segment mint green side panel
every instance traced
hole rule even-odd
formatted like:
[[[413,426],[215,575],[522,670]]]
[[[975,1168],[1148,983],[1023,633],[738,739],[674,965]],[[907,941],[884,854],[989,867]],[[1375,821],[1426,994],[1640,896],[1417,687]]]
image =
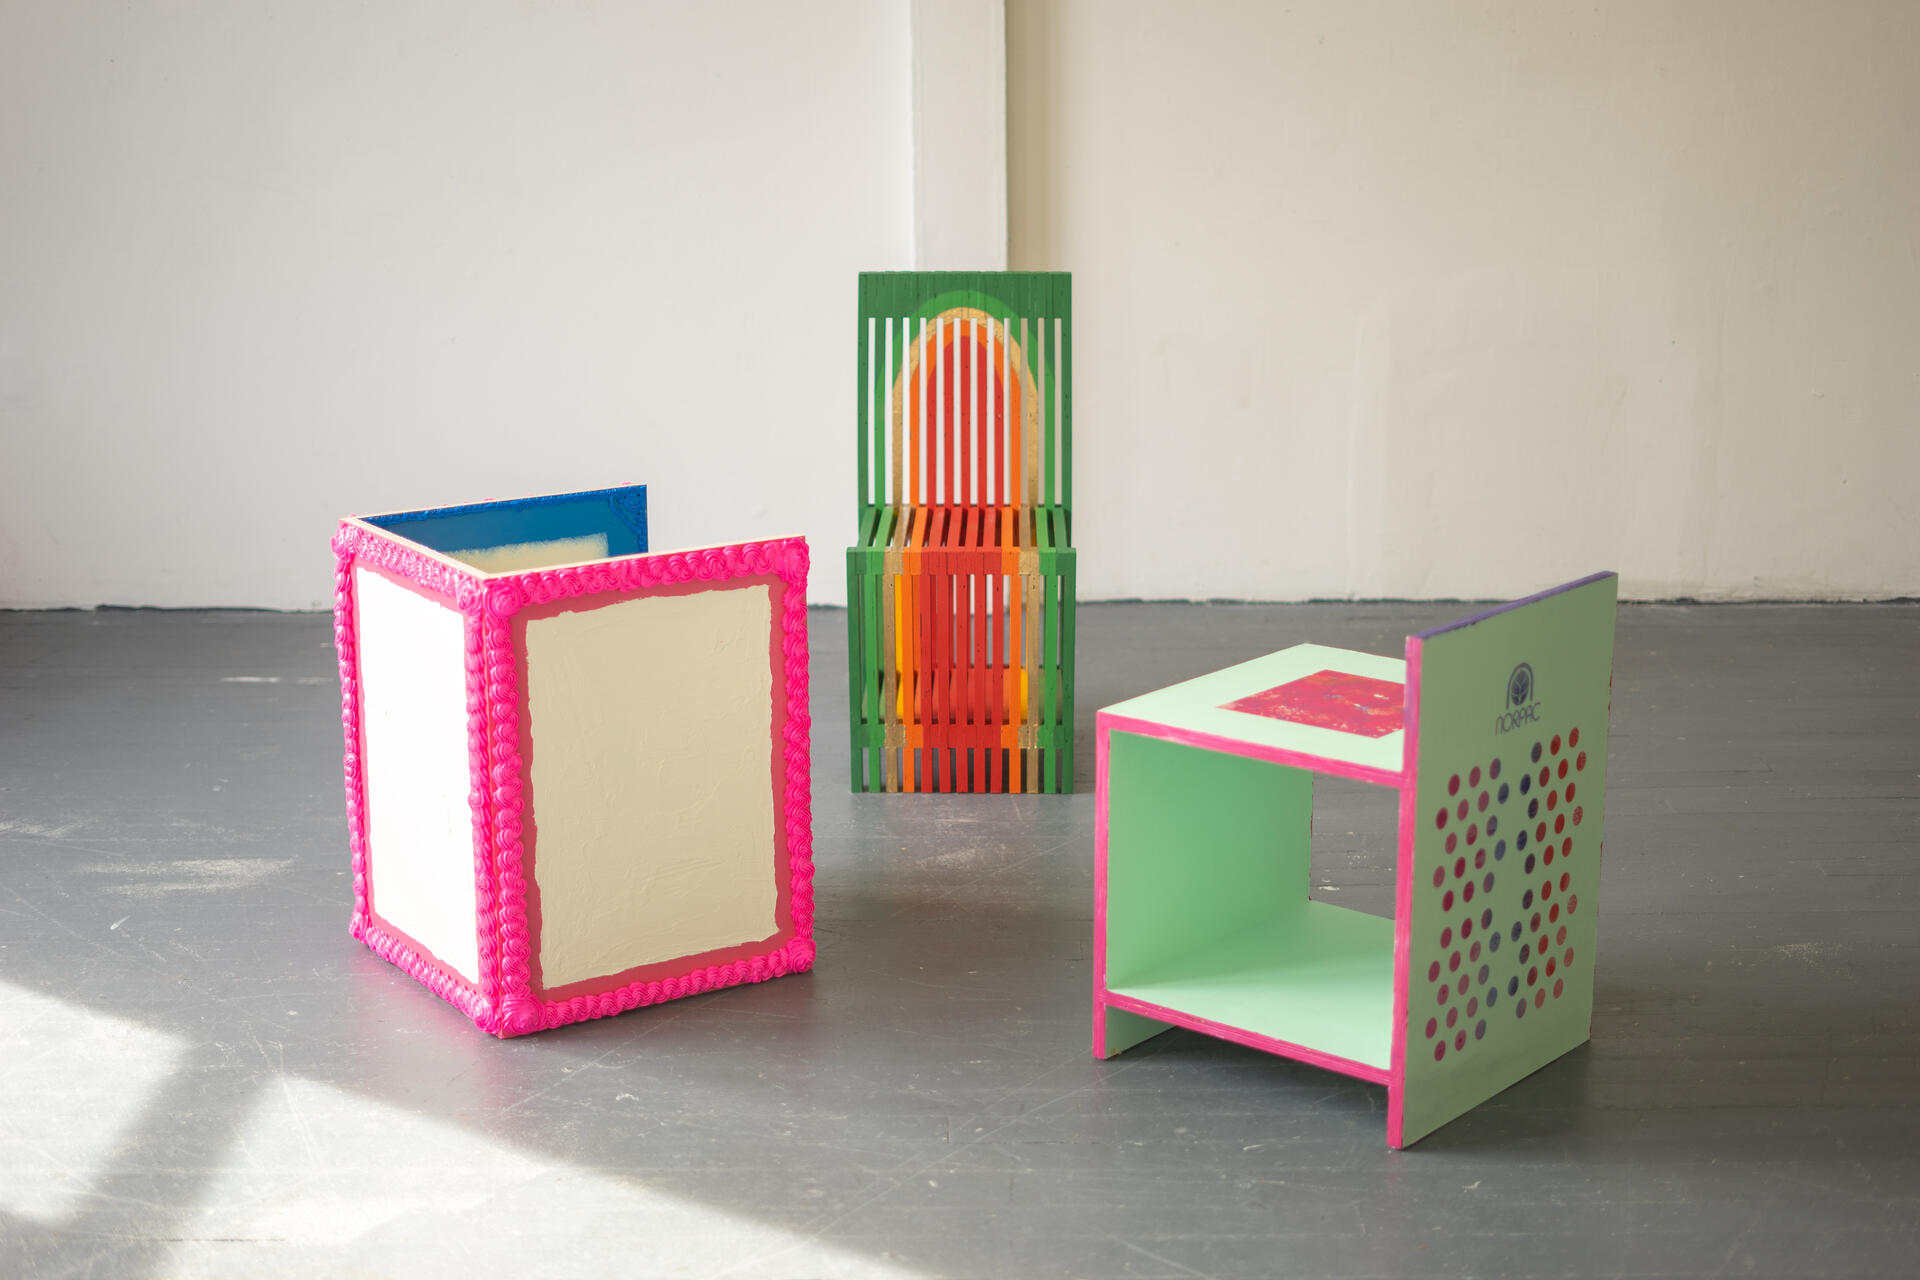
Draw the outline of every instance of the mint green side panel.
[[[1113,732],[1109,736],[1107,858],[1107,983],[1110,988],[1183,971],[1191,958],[1248,929],[1304,914],[1309,884],[1312,775],[1250,758],[1211,752],[1129,733]]]
[[[1410,956],[1400,1146],[1417,1140],[1587,1040],[1590,1033],[1617,581],[1611,573],[1463,626],[1409,641],[1409,667],[1420,649]]]
[[[1170,1024],[1152,1020],[1125,1010],[1104,1006],[1095,1015],[1104,1019],[1105,1024],[1103,1042],[1104,1056],[1110,1058],[1168,1029]]]

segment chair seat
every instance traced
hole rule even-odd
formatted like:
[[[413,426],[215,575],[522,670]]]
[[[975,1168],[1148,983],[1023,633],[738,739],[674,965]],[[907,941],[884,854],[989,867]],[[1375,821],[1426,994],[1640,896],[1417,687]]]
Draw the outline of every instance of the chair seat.
[[[1055,505],[999,506],[918,505],[904,504],[870,508],[861,524],[860,551],[902,553],[902,567],[908,569],[926,553],[1006,552],[1034,552],[1036,561],[1047,558],[1041,554],[1072,551],[1066,511]],[[1016,567],[1015,572],[1044,572],[1048,566],[1038,563]],[[955,562],[949,571],[964,572],[975,569]],[[1008,572],[1003,565],[991,566]]]

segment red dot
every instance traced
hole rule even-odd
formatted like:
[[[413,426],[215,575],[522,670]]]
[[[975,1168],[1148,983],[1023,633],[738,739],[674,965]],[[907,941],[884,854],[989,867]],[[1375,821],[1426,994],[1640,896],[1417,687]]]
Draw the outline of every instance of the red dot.
[[[1456,809],[1456,816],[1463,821],[1466,818],[1468,810],[1468,802],[1464,799],[1462,799]]]
[[[1457,990],[1460,995],[1465,995],[1467,991],[1469,983],[1469,975],[1462,975],[1459,980],[1457,986]]]
[[[1585,751],[1579,753],[1576,759],[1576,770],[1584,770],[1587,759]]]
[[[1558,930],[1556,936],[1556,944],[1564,944],[1566,939],[1567,929],[1563,924]]]
[[[1448,788],[1449,795],[1457,794],[1459,790],[1461,782],[1459,775],[1455,774],[1449,779]]]
[[[1561,749],[1561,737],[1557,734],[1551,738],[1550,745],[1550,752],[1557,755]]]
[[[1451,947],[1452,937],[1452,930],[1450,926],[1443,928],[1440,937],[1440,945],[1443,949]]]
[[[1580,730],[1576,727],[1569,732],[1568,743],[1569,747],[1577,747],[1580,739]]]
[[[1438,1024],[1436,1019],[1430,1018],[1427,1022],[1425,1030],[1426,1037],[1431,1040],[1435,1035],[1438,1028]]]
[[[1539,1008],[1543,1006],[1546,993],[1544,989],[1536,991],[1533,1003],[1535,1008]]]
[[[1475,765],[1470,770],[1468,777],[1468,782],[1470,786],[1478,786],[1480,780],[1481,772],[1479,766]]]
[[[1567,948],[1564,955],[1563,962],[1563,967],[1569,966],[1573,963],[1574,951],[1572,948]]]
[[[1448,966],[1450,971],[1456,971],[1459,969],[1462,957],[1458,951],[1454,951],[1450,956]]]
[[[1542,822],[1538,824],[1536,832],[1536,840],[1544,840],[1546,837],[1546,824]]]
[[[1563,857],[1570,856],[1573,841],[1570,836],[1563,841],[1561,852]]]
[[[1444,1042],[1436,1042],[1434,1050],[1434,1057],[1436,1062],[1440,1061],[1444,1058],[1446,1050],[1446,1046]]]
[[[1531,918],[1530,929],[1534,932],[1538,932],[1541,927],[1541,913],[1535,912]]]
[[[1562,996],[1564,984],[1564,979],[1556,979],[1553,988],[1553,994],[1556,999]]]
[[[1530,967],[1527,977],[1527,983],[1530,987],[1536,984],[1538,976],[1538,971],[1537,967]]]
[[[1576,826],[1581,824],[1583,817],[1583,806],[1576,806],[1573,812],[1573,821]]]
[[[1470,997],[1466,1010],[1467,1016],[1471,1017],[1476,1015],[1478,1011],[1478,1001],[1477,997]]]
[[[1551,957],[1547,960],[1546,969],[1547,976],[1551,977],[1555,974],[1557,967],[1557,963],[1556,959]]]
[[[1483,813],[1489,806],[1490,802],[1490,797],[1488,792],[1482,791],[1479,796],[1477,803],[1477,809]]]
[[[1559,763],[1557,771],[1557,776],[1563,779],[1567,776],[1568,770],[1568,762],[1563,758]]]
[[[1451,987],[1447,984],[1442,982],[1437,991],[1436,1002],[1440,1005],[1445,1006],[1451,994]]]
[[[1463,896],[1463,901],[1469,903],[1473,900],[1475,893],[1475,885],[1471,882],[1467,882],[1464,887],[1462,892]]]
[[[1479,831],[1477,824],[1470,824],[1466,834],[1466,840],[1470,845],[1478,840]]]
[[[1558,794],[1557,792],[1549,792],[1547,799],[1547,807],[1550,811],[1557,808]]]
[[[1540,785],[1544,786],[1549,784],[1550,778],[1550,767],[1543,767],[1540,772],[1539,781]]]
[[[1570,780],[1565,787],[1565,797],[1570,803],[1574,800],[1576,792],[1576,783]]]
[[[1454,894],[1452,890],[1447,890],[1443,895],[1442,903],[1443,911],[1450,911],[1454,903]]]
[[[1498,779],[1501,771],[1501,766],[1500,762],[1497,758],[1491,762],[1489,769],[1489,777],[1493,779]]]
[[[1474,865],[1476,869],[1483,869],[1486,861],[1486,850],[1484,848],[1475,850]]]
[[[1446,809],[1443,807],[1437,812],[1435,822],[1436,828],[1442,829],[1446,826],[1448,815]]]
[[[1457,834],[1453,833],[1449,833],[1446,838],[1445,845],[1446,852],[1450,854],[1456,850],[1458,842]]]
[[[1560,906],[1556,904],[1549,910],[1549,921],[1557,921],[1560,913]]]
[[[1457,1008],[1449,1008],[1446,1015],[1446,1026],[1450,1029],[1457,1025],[1459,1014]]]
[[[1559,880],[1559,888],[1563,891],[1569,888],[1570,880],[1570,873],[1563,872]]]
[[[1578,902],[1577,893],[1569,896],[1566,906],[1567,911],[1570,914],[1576,911]]]
[[[1463,1049],[1466,1037],[1466,1031],[1463,1029],[1456,1033],[1454,1044],[1456,1051]]]
[[[1460,878],[1464,875],[1465,865],[1465,861],[1464,857],[1456,858],[1454,866],[1453,873],[1456,878]]]
[[[1433,880],[1434,886],[1437,888],[1443,885],[1445,878],[1445,868],[1437,866],[1434,873]]]
[[[1476,941],[1472,944],[1469,954],[1469,960],[1478,961],[1480,957],[1482,949],[1481,943]]]
[[[1553,882],[1549,879],[1544,881],[1540,889],[1540,896],[1543,901],[1550,899],[1553,891]]]
[[[1543,858],[1544,865],[1551,865],[1555,856],[1555,852],[1552,846],[1549,845],[1545,847]]]
[[[1464,940],[1470,937],[1473,929],[1473,923],[1470,916],[1463,920],[1460,929],[1460,937]]]
[[[1566,814],[1556,815],[1554,826],[1554,830],[1556,834],[1560,834],[1564,833],[1566,822]]]

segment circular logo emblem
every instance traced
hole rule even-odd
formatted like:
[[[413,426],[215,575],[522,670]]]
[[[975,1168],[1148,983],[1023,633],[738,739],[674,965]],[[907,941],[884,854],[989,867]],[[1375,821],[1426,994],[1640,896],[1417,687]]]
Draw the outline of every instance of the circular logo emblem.
[[[1523,662],[1514,668],[1507,685],[1507,697],[1509,705],[1517,708],[1527,703],[1533,694],[1534,678],[1530,665]]]

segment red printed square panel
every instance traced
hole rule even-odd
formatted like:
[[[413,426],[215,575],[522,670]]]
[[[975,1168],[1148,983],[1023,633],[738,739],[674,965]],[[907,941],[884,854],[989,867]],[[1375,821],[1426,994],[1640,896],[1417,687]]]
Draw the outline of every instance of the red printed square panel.
[[[1330,670],[1322,671],[1225,704],[1225,709],[1379,739],[1403,728],[1404,684]]]

